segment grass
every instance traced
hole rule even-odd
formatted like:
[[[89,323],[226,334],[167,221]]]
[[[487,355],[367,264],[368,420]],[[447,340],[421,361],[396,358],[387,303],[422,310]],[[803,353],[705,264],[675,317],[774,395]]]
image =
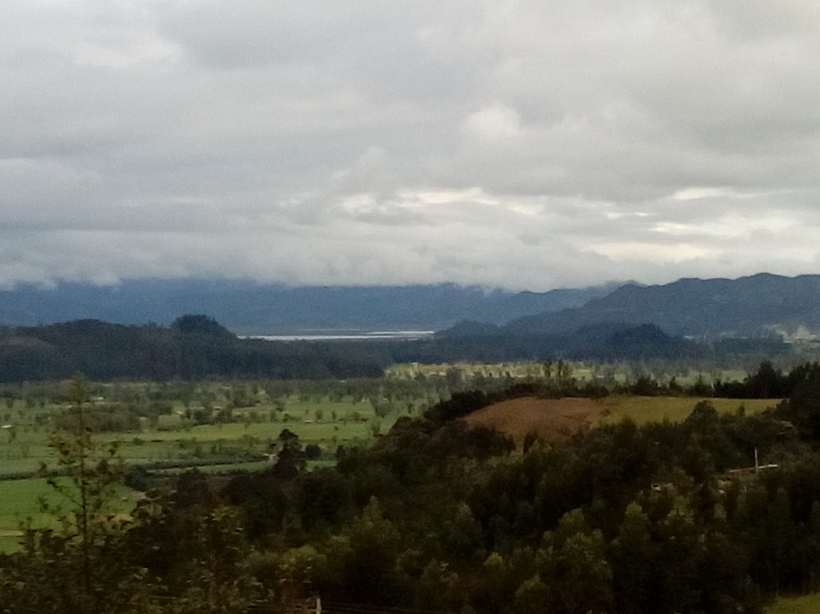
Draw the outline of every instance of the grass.
[[[601,413],[598,418],[598,424],[612,424],[620,422],[623,418],[628,418],[640,425],[650,422],[661,422],[666,419],[672,422],[683,422],[691,413],[695,406],[701,399],[693,397],[644,397],[617,395],[613,395],[597,401],[601,408]],[[734,413],[742,406],[748,414],[758,413],[770,407],[777,405],[778,401],[770,399],[734,399],[710,398],[705,400],[712,404],[719,413]]]
[[[95,438],[102,444],[117,442],[121,456],[129,462],[147,462],[190,459],[211,455],[236,454],[238,460],[249,455],[261,455],[285,428],[297,434],[304,445],[315,443],[332,454],[337,445],[365,441],[371,438],[375,429],[384,434],[399,416],[399,412],[380,418],[376,416],[369,402],[354,403],[349,399],[333,402],[324,397],[306,401],[293,397],[288,399],[283,411],[276,411],[274,406],[261,404],[247,410],[236,410],[236,416],[241,421],[189,426],[175,414],[161,417],[160,428],[130,433],[102,433]],[[42,462],[47,462],[52,458],[47,443],[49,426],[20,423],[12,438],[10,433],[0,432],[0,474],[37,471]],[[55,407],[50,410],[55,412],[60,410]]]
[[[30,519],[32,527],[45,528],[55,528],[59,525],[53,515],[41,513],[40,499],[49,500],[51,504],[59,503],[59,497],[44,478],[28,478],[30,479],[0,481],[0,552],[9,552],[19,548],[20,524]],[[112,505],[118,511],[129,511],[133,504],[129,489],[123,486],[119,488]]]
[[[780,598],[766,610],[768,614],[814,614],[820,611],[820,594],[797,597]]]
[[[20,529],[21,523],[27,519],[31,519],[32,525],[40,527],[52,527],[57,526],[52,516],[41,514],[39,502],[41,498],[54,498],[54,491],[46,482],[46,478],[33,478],[35,479],[16,480],[0,482],[0,552],[9,552],[18,549],[21,534]]]
[[[101,433],[94,437],[99,446],[117,442],[119,453],[127,463],[208,459],[237,459],[225,464],[203,467],[201,471],[257,470],[264,468],[263,454],[285,427],[297,434],[303,445],[318,444],[330,456],[338,445],[359,445],[372,438],[375,430],[386,432],[397,418],[399,413],[381,418],[376,417],[373,407],[368,401],[355,403],[349,397],[331,401],[326,397],[313,396],[309,399],[293,395],[278,404],[262,402],[251,408],[234,410],[236,422],[190,426],[177,414],[185,410],[180,403],[174,403],[174,413],[162,417],[157,429],[131,433]],[[0,474],[36,472],[42,463],[53,464],[54,458],[47,442],[51,427],[44,418],[63,410],[61,406],[49,405],[44,408],[17,410],[11,413],[9,422],[15,425],[14,431],[0,430]],[[48,526],[54,519],[40,513],[39,498],[54,500],[55,494],[43,478],[0,481],[0,552],[12,551],[19,547],[20,521],[30,517],[35,526]],[[332,455],[329,460],[311,461],[309,467],[333,464]]]

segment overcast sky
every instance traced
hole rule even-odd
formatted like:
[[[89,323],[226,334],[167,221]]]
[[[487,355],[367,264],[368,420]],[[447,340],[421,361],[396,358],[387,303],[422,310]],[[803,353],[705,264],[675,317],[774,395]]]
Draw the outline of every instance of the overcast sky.
[[[820,273],[820,4],[815,0],[434,0],[256,0],[3,0],[0,9],[0,285],[66,280],[108,283],[139,277],[229,277],[303,284],[390,284],[452,282],[537,290],[630,279],[656,284],[685,276],[734,277],[764,271],[786,274]]]

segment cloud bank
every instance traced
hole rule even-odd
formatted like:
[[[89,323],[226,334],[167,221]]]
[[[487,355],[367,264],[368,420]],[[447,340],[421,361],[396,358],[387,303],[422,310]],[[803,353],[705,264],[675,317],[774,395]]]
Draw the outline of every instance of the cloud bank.
[[[806,0],[740,0],[506,1],[447,0],[315,2],[196,0],[6,0],[0,33],[0,285],[67,280],[106,283],[137,277],[235,277],[300,284],[398,284],[448,281],[533,290],[588,285],[618,278],[660,283],[684,276],[738,276],[765,270],[784,274],[817,273],[820,254],[820,51],[820,5]]]

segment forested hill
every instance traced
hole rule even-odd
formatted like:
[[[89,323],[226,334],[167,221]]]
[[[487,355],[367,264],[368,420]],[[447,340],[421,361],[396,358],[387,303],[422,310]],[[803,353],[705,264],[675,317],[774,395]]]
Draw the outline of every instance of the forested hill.
[[[490,290],[476,286],[466,287],[449,284],[397,286],[327,287],[294,287],[237,280],[127,280],[116,286],[98,286],[87,284],[61,283],[52,288],[22,286],[0,292],[0,323],[13,326],[48,324],[78,319],[96,319],[124,324],[151,322],[168,325],[181,313],[207,313],[238,334],[268,334],[310,329],[409,329],[440,330],[466,318],[499,324],[522,316],[580,306],[591,299],[611,292],[618,284],[582,289],[555,290],[543,293]]]
[[[323,341],[274,341],[238,337],[207,315],[185,315],[169,326],[112,324],[96,320],[79,320],[58,324],[0,329],[0,382],[51,380],[67,378],[79,372],[94,380],[131,379],[201,379],[213,377],[287,379],[380,377],[386,365],[415,362],[431,364],[461,361],[500,362],[523,360],[579,359],[584,360],[706,359],[729,355],[763,358],[785,351],[784,343],[766,339],[747,342],[723,341],[707,345],[667,334],[654,325],[603,324],[586,327],[566,334],[550,335],[444,335],[416,340]]]
[[[196,379],[215,376],[282,378],[294,379],[317,378],[378,377],[383,370],[372,357],[361,353],[357,344],[332,344],[284,343],[238,338],[209,317],[189,315],[179,318],[169,327],[153,325],[128,326],[92,320],[82,320],[43,326],[0,329],[0,382],[67,379],[79,372],[92,379],[107,380],[120,378],[168,380],[173,379]]]
[[[672,335],[707,337],[733,336],[752,337],[784,333],[793,334],[803,328],[816,334],[820,331],[820,275],[805,275],[792,278],[767,274],[760,274],[735,280],[723,279],[682,279],[666,285],[647,286],[625,285],[606,296],[592,300],[584,306],[519,318],[501,328],[500,333],[517,335],[548,334],[561,333],[600,323],[653,324]]]

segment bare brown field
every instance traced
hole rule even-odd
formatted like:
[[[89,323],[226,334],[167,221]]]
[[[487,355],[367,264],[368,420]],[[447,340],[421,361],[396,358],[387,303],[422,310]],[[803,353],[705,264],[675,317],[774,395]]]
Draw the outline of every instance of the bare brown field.
[[[470,426],[481,425],[491,427],[511,435],[517,442],[521,442],[529,431],[535,431],[542,439],[551,439],[565,437],[585,426],[590,425],[605,407],[600,401],[582,398],[544,399],[532,397],[522,397],[501,402],[476,411],[464,418]]]
[[[535,431],[543,439],[562,438],[586,426],[617,423],[626,418],[640,424],[663,421],[682,422],[692,411],[700,399],[689,397],[643,397],[612,395],[603,399],[597,400],[581,398],[544,399],[533,397],[525,397],[503,401],[477,411],[464,418],[469,424],[489,426],[511,435],[519,444],[529,431]],[[734,413],[742,406],[747,413],[758,413],[776,405],[779,400],[761,399],[746,400],[711,398],[706,400],[721,413]]]

